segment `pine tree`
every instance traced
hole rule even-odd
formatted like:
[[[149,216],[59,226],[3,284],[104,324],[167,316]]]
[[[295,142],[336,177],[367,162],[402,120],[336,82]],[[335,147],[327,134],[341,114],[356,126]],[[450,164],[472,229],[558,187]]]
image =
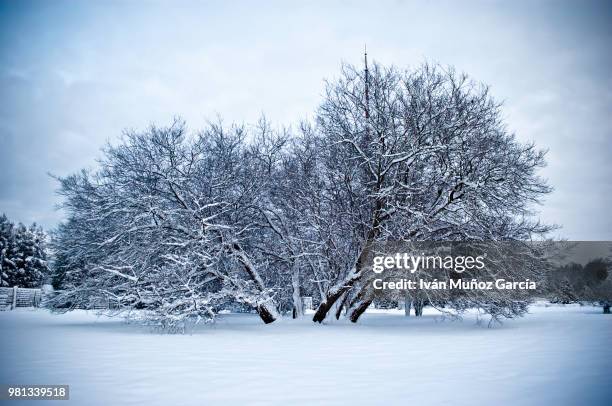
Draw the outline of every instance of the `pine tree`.
[[[15,265],[12,261],[14,246],[14,227],[13,223],[9,221],[4,213],[0,218],[0,286],[5,287],[10,286],[9,276],[15,268]]]
[[[4,214],[0,218],[0,238],[1,280],[0,285],[9,287],[14,286],[28,288],[40,287],[47,273],[48,273],[47,258],[45,247],[45,235],[41,227],[33,223],[29,228],[22,224],[15,226]]]

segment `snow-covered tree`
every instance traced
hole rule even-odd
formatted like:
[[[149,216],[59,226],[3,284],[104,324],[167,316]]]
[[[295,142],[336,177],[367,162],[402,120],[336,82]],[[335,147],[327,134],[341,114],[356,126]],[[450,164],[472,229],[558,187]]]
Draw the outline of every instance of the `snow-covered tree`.
[[[388,242],[450,241],[497,242],[528,240],[550,229],[535,220],[530,208],[551,190],[536,173],[544,164],[544,153],[530,144],[520,144],[504,125],[499,105],[489,96],[488,89],[451,70],[425,64],[409,72],[375,65],[368,75],[346,65],[339,80],[329,83],[315,121],[301,123],[297,131],[274,131],[264,119],[254,127],[209,125],[200,133],[189,135],[183,123],[126,135],[119,145],[106,147],[98,171],[80,173],[60,179],[68,220],[59,227],[54,237],[56,260],[54,283],[63,289],[54,306],[86,306],[95,298],[113,299],[121,309],[141,308],[165,322],[179,323],[189,319],[210,319],[230,300],[256,309],[264,322],[273,322],[281,313],[302,314],[301,296],[313,296],[318,304],[313,320],[321,323],[330,313],[339,318],[343,311],[355,322],[374,300],[367,260],[375,247]],[[525,308],[506,294],[488,296],[466,295],[415,298],[421,303],[445,303],[457,309],[476,305],[496,317],[520,315]],[[491,268],[492,275],[538,276],[531,261],[539,260],[539,250],[524,246],[521,252],[530,266],[518,267],[515,255]]]
[[[10,287],[14,286],[28,288],[39,287],[49,272],[47,264],[46,237],[41,227],[33,223],[29,228],[20,223],[15,227],[4,214],[0,218],[0,285]]]
[[[14,228],[14,224],[8,220],[5,214],[0,215],[0,271],[1,269],[0,278],[0,286],[9,286],[9,274],[15,269],[15,265],[12,260],[15,243]]]
[[[532,217],[531,206],[551,190],[536,172],[544,165],[544,153],[531,144],[520,144],[506,128],[501,116],[500,105],[490,97],[488,89],[451,70],[427,64],[409,72],[375,65],[369,76],[350,66],[345,66],[340,79],[328,84],[325,98],[317,114],[316,132],[318,137],[323,184],[322,199],[332,206],[323,222],[334,225],[333,236],[323,238],[330,252],[329,259],[343,258],[329,269],[330,283],[313,319],[321,323],[338,302],[348,304],[353,321],[367,308],[373,298],[364,290],[365,260],[371,244],[387,240],[405,241],[523,240],[550,230]]]
[[[143,133],[127,133],[120,145],[106,147],[98,172],[82,172],[62,179],[60,192],[65,198],[64,206],[69,218],[57,231],[55,249],[63,269],[62,281],[64,292],[55,299],[54,305],[86,306],[96,297],[111,299],[122,309],[144,308],[166,323],[181,323],[186,320],[214,317],[219,304],[230,299],[252,306],[266,323],[277,320],[278,312],[273,287],[276,278],[265,271],[267,257],[256,245],[261,240],[264,217],[261,213],[260,202],[265,201],[269,178],[266,165],[256,157],[245,139],[247,133],[244,127],[225,128],[219,124],[212,124],[200,133],[190,137],[182,121],[165,128],[153,127]]]

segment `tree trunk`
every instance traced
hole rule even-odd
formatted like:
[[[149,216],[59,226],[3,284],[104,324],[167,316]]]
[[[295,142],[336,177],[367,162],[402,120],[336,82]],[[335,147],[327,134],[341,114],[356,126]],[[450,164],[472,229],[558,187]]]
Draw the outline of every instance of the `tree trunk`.
[[[372,303],[372,299],[368,299],[359,302],[356,307],[354,307],[350,314],[350,318],[351,322],[356,323],[361,315],[364,313],[371,304]]]
[[[405,316],[408,317],[410,316],[410,312],[412,303],[412,301],[409,295],[406,292],[404,300],[405,302],[405,309],[404,307],[405,312]]]
[[[239,244],[233,242],[230,246],[232,252],[243,265],[244,269],[253,281],[261,293],[266,291],[264,282],[255,266],[250,259],[242,249]],[[258,305],[256,309],[260,317],[266,325],[273,322],[280,317],[279,316],[276,305],[269,299]]]
[[[422,316],[423,312],[423,308],[425,307],[425,301],[422,299],[417,299],[413,301],[415,312],[415,316],[419,317]]]
[[[367,289],[362,288],[360,292],[352,299],[350,304],[348,308],[349,318],[353,323],[357,322],[359,318],[371,304],[373,300],[373,293]]]
[[[303,316],[304,310],[301,295],[300,280],[299,267],[296,262],[293,266],[292,275],[292,281],[293,293],[292,297],[293,301],[293,318],[295,319],[299,317]]]
[[[355,264],[355,265],[350,274],[328,291],[326,299],[321,302],[313,317],[313,321],[321,323],[326,318],[327,314],[337,300],[352,287],[354,283],[360,279],[362,275],[361,272],[363,263],[364,263],[368,253],[368,248],[363,248]],[[374,239],[372,238],[368,238],[368,242]]]
[[[340,304],[337,308],[335,316],[338,321],[341,315],[343,307],[344,308],[349,297],[349,293],[347,292],[344,296]]]
[[[256,309],[260,317],[265,324],[269,324],[275,321],[278,317],[278,313],[274,307],[267,304],[259,304]]]
[[[604,304],[603,309],[603,314],[611,314],[610,304]]]
[[[313,317],[313,321],[321,323],[326,317],[328,312],[334,304],[349,288],[349,286],[343,286],[343,287],[330,291],[327,295],[326,299],[320,303]]]

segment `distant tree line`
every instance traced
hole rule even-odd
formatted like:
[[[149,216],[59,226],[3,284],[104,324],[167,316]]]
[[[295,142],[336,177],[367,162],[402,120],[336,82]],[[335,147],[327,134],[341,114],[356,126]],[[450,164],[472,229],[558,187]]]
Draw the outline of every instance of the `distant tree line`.
[[[610,308],[612,304],[612,276],[610,276],[612,265],[611,259],[603,258],[598,258],[590,261],[584,265],[576,263],[572,263],[561,266],[553,270],[548,277],[548,282],[552,293],[550,298],[552,303],[559,303],[566,304],[584,302],[595,302],[601,305],[604,313],[610,314]]]

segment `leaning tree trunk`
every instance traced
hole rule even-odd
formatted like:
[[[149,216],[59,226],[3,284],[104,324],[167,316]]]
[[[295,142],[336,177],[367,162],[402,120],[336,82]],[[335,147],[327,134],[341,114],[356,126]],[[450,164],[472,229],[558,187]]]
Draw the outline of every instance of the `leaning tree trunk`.
[[[337,307],[335,316],[337,320],[339,320],[341,315],[342,311],[345,307],[349,297],[349,292],[346,292],[339,306]]]
[[[350,317],[351,322],[356,323],[361,315],[364,313],[371,304],[372,303],[372,299],[365,299],[367,300],[362,300],[357,303],[356,305],[350,312],[349,319]]]
[[[321,323],[326,317],[329,311],[335,303],[343,294],[349,290],[350,286],[342,286],[340,287],[336,287],[328,292],[325,300],[321,302],[316,311],[313,317],[313,321]]]
[[[267,295],[265,285],[255,266],[250,259],[242,249],[238,243],[233,243],[229,245],[230,250],[235,254],[238,261],[242,263],[244,269],[253,281],[258,290],[262,293],[263,299],[257,304],[256,309],[260,317],[265,324],[270,324],[280,317],[277,307],[274,301]]]
[[[372,292],[366,289],[362,289],[353,299],[350,304],[348,309],[349,319],[354,323],[356,323],[361,315],[364,313],[371,304],[373,300],[373,296]]]
[[[249,257],[238,243],[233,243],[228,245],[231,251],[242,264],[246,272],[253,281],[258,290],[263,294],[262,300],[256,305],[257,313],[261,319],[265,324],[269,324],[277,320],[280,316],[275,302],[270,298],[266,292],[266,287],[262,278],[257,269]]]
[[[256,309],[258,314],[262,320],[265,324],[269,324],[277,320],[279,316],[275,306],[268,304],[264,303],[257,306]]]
[[[326,318],[327,314],[334,305],[342,296],[346,292],[353,287],[354,283],[360,279],[362,275],[362,266],[365,261],[368,254],[368,248],[363,248],[350,274],[338,283],[328,291],[325,300],[322,301],[316,311],[313,317],[313,321],[321,323]]]

